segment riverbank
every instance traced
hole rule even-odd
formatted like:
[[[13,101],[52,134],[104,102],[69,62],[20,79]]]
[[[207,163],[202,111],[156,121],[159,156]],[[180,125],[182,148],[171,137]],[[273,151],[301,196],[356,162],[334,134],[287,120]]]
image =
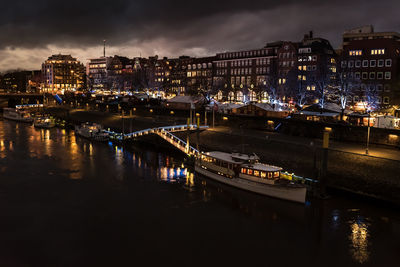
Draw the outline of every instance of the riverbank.
[[[256,153],[263,162],[282,167],[287,171],[304,177],[317,179],[319,171],[321,167],[322,153],[321,146],[317,143],[313,145],[308,145],[291,142],[286,142],[279,140],[268,139],[261,134],[257,137],[253,135],[249,136],[235,132],[229,133],[213,130],[208,130],[198,134],[194,133],[190,134],[191,145],[195,147],[197,146],[204,151],[209,151],[218,150],[228,152]],[[398,177],[400,170],[400,161],[370,156],[331,149],[328,152],[328,160],[326,178],[327,186],[395,203],[400,204],[400,180]],[[184,139],[185,134],[181,133],[177,135]]]
[[[166,116],[150,116],[146,117],[128,114],[123,116],[119,114],[112,113],[92,110],[78,109],[70,109],[62,107],[52,107],[44,109],[44,112],[53,116],[67,121],[73,124],[78,124],[86,122],[92,122],[100,124],[105,128],[109,128],[114,131],[121,132],[130,132],[169,125],[185,124],[187,120],[180,118],[173,118]]]
[[[321,141],[317,139],[293,137],[280,134],[272,134],[261,131],[247,130],[239,130],[227,127],[218,127],[203,132],[190,134],[190,145],[204,151],[210,151],[217,150],[229,152],[236,151],[246,153],[256,153],[263,162],[283,167],[287,171],[304,177],[317,179],[321,164]],[[387,157],[370,156],[352,152],[358,150],[347,144],[334,143],[328,153],[328,165],[326,177],[328,186],[400,204],[400,180],[398,176],[400,169],[400,162],[397,157],[398,155],[395,150],[389,150],[373,148],[370,155],[383,155]],[[185,118],[157,115],[150,117],[133,115],[124,117],[120,115],[97,111],[71,110],[64,108],[50,108],[45,111],[55,116],[65,119],[77,124],[88,121],[101,124],[106,128],[121,132],[130,132],[150,128],[171,125],[185,124]],[[186,140],[186,133],[177,133],[178,137]],[[352,149],[346,149],[347,145]]]

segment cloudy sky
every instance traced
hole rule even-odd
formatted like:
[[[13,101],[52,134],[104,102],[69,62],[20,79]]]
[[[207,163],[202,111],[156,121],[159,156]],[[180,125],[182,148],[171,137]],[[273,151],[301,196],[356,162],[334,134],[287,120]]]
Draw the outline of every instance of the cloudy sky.
[[[223,51],[263,47],[265,43],[280,40],[300,40],[305,32],[313,30],[315,35],[329,39],[334,47],[339,47],[341,35],[345,29],[372,24],[377,31],[400,31],[400,20],[398,14],[400,7],[400,0],[365,1],[353,0],[318,1],[314,0],[281,0],[277,1],[267,0],[231,1],[223,0],[114,0],[110,1],[100,0],[62,0],[15,0],[1,3],[0,28],[0,72],[12,69],[39,69],[41,64],[50,54],[62,53],[71,54],[86,64],[89,58],[101,56],[103,39],[107,39],[107,55],[117,54],[130,57],[155,55],[172,57],[181,55],[202,56],[210,55]]]

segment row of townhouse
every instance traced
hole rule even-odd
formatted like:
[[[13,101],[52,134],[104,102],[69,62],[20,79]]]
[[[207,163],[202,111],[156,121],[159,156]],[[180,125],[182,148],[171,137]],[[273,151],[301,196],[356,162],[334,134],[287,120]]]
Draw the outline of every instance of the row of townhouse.
[[[400,43],[400,34],[395,32],[375,32],[372,25],[345,31],[340,49],[334,49],[328,40],[314,36],[312,32],[307,33],[300,42],[280,41],[267,44],[261,48],[219,53],[213,56],[198,58],[183,56],[176,58],[140,57],[130,58],[118,56],[91,59],[86,66],[86,72],[82,73],[82,64],[70,56],[54,55],[43,64],[42,73],[44,81],[42,88],[46,91],[80,89],[86,84],[88,89],[103,91],[151,91],[161,95],[212,95],[221,101],[245,102],[249,101],[266,102],[283,102],[301,105],[320,102],[319,103],[345,96],[346,102],[372,102],[378,106],[400,105],[399,63]]]

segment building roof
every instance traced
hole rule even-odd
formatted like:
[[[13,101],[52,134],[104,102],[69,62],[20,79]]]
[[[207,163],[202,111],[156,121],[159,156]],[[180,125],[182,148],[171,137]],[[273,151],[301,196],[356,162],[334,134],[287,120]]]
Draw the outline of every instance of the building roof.
[[[253,103],[255,104],[251,104],[261,109],[268,111],[274,111],[274,109],[270,104],[266,103]]]
[[[223,104],[219,104],[218,107],[220,109],[229,110],[235,108],[239,108],[243,106],[244,106],[244,104],[230,103],[221,103]]]
[[[197,97],[190,96],[186,96],[180,95],[166,101],[169,103],[185,103],[189,104],[192,103],[196,103],[204,101],[204,97],[202,96],[195,96]]]
[[[295,114],[300,115],[312,116],[325,117],[334,117],[339,116],[339,113],[333,112],[325,112],[309,111],[300,111],[295,113]]]
[[[341,107],[338,104],[330,102],[326,102],[324,105],[324,107],[322,110],[323,112],[334,113],[341,113],[342,111]],[[321,112],[321,106],[318,104],[314,104],[312,105],[307,107],[302,110],[302,112],[305,111]],[[352,112],[349,110],[345,110],[344,113],[346,114]]]

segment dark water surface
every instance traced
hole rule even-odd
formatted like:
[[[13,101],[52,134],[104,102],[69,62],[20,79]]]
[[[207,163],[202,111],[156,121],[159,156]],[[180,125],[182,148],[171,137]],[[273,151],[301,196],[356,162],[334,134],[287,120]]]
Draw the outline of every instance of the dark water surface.
[[[183,157],[174,150],[169,151],[143,147],[127,151],[109,144],[92,143],[62,129],[38,130],[28,125],[0,120],[0,266],[400,266],[400,212],[393,207],[337,196],[323,202],[314,201],[305,206],[256,195],[231,188],[193,175],[183,164]]]

